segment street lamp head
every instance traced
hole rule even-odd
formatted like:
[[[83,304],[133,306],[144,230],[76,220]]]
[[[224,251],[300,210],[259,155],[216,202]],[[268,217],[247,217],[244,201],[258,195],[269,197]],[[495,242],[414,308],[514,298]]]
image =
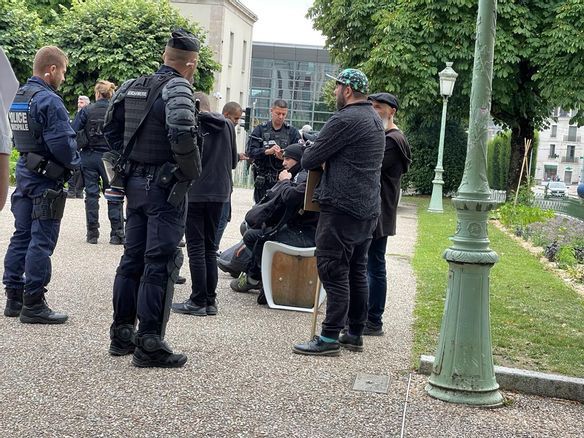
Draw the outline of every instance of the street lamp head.
[[[440,83],[440,93],[443,97],[447,98],[451,96],[453,92],[454,84],[458,75],[452,68],[452,62],[446,62],[446,68],[439,73]]]

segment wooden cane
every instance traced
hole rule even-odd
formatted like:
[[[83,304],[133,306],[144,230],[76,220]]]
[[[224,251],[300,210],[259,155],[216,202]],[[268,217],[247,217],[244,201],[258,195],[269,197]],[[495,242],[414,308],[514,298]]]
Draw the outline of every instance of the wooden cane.
[[[315,294],[312,323],[311,338],[315,337],[317,321],[318,314],[321,283],[317,273],[316,289]]]

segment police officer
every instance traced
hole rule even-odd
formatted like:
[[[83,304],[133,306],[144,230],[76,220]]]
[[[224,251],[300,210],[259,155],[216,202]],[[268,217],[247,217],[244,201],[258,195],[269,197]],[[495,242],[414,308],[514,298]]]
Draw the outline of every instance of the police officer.
[[[81,168],[85,186],[86,197],[85,201],[87,232],[86,238],[88,243],[97,244],[99,233],[99,200],[100,182],[104,192],[108,187],[107,177],[102,159],[102,154],[110,149],[102,133],[105,114],[112,96],[115,90],[115,84],[108,81],[99,80],[94,87],[95,97],[95,102],[80,110],[73,123],[73,128],[77,133],[78,146],[81,150]],[[124,235],[122,206],[124,201],[120,199],[108,199],[108,215],[111,225],[110,244],[119,245],[123,244]]]
[[[19,89],[10,109],[9,116],[15,147],[21,154],[16,166],[16,188],[11,197],[11,209],[15,218],[15,231],[12,237],[5,257],[3,282],[6,288],[7,301],[4,315],[12,317],[20,316],[20,321],[24,323],[58,324],[67,321],[67,314],[54,312],[48,307],[45,296],[51,275],[51,265],[50,258],[57,243],[66,197],[63,187],[74,169],[78,168],[80,160],[75,139],[75,133],[71,127],[68,114],[63,102],[56,92],[64,80],[68,62],[68,56],[56,46],[45,46],[36,53],[33,65],[33,76]]]
[[[132,363],[138,367],[182,367],[187,361],[186,355],[173,353],[164,336],[176,279],[182,262],[182,253],[178,246],[185,231],[185,197],[192,181],[200,175],[201,164],[197,132],[197,113],[191,85],[197,64],[200,43],[191,33],[179,29],[174,31],[166,46],[163,56],[164,64],[155,74],[128,81],[114,94],[105,118],[104,135],[113,149],[122,153],[115,167],[117,174],[110,184],[117,188],[120,180],[125,177],[125,192],[127,199],[127,213],[125,250],[118,267],[113,289],[113,321],[110,331],[110,354],[117,356],[133,353]],[[136,316],[139,322],[138,331],[134,333]]]
[[[279,172],[283,169],[282,163],[283,157],[282,155],[283,151],[288,145],[298,143],[300,139],[299,131],[285,121],[288,111],[288,106],[286,101],[280,99],[275,100],[270,110],[271,116],[271,120],[257,126],[252,132],[249,138],[246,151],[249,158],[253,160],[252,172],[254,172],[254,201],[258,203],[268,190],[276,184]]]

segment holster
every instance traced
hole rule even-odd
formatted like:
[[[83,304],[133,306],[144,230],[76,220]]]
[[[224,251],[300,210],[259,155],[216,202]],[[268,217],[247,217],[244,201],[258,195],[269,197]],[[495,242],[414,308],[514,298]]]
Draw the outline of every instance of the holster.
[[[42,195],[33,199],[32,219],[49,220],[61,220],[63,216],[67,197],[67,193],[63,189],[58,190],[46,189]]]
[[[166,201],[174,207],[178,207],[185,199],[187,193],[193,181],[187,180],[185,181],[177,181],[172,187],[168,197]]]

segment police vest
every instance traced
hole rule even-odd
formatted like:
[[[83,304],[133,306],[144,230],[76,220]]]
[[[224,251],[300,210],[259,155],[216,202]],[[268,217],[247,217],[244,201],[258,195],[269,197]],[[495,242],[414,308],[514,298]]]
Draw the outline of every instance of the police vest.
[[[172,153],[164,118],[154,118],[152,109],[150,109],[142,124],[140,124],[151,101],[159,97],[165,84],[176,75],[170,74],[139,77],[128,89],[124,100],[125,118],[124,144],[127,148],[135,133],[135,137],[129,159],[139,163],[159,165],[172,160]]]
[[[107,100],[104,99],[88,106],[85,110],[87,117],[87,122],[84,128],[88,143],[87,147],[100,150],[108,150],[109,148],[102,132],[103,128],[105,114],[108,107]]]
[[[282,127],[279,131],[274,130],[271,122],[266,122],[262,127],[262,138],[265,146],[269,147],[269,142],[273,141],[280,146],[281,149],[285,149],[289,143],[290,124],[284,123]],[[268,172],[273,173],[278,172],[283,168],[282,161],[273,156],[268,156],[266,160],[260,160],[257,162],[260,173]]]
[[[24,153],[33,152],[45,155],[49,155],[49,150],[42,138],[42,126],[31,117],[30,110],[31,104],[36,94],[44,89],[37,86],[24,85],[18,90],[15,98],[10,108],[9,115],[10,124],[13,135],[15,147],[20,153]]]

